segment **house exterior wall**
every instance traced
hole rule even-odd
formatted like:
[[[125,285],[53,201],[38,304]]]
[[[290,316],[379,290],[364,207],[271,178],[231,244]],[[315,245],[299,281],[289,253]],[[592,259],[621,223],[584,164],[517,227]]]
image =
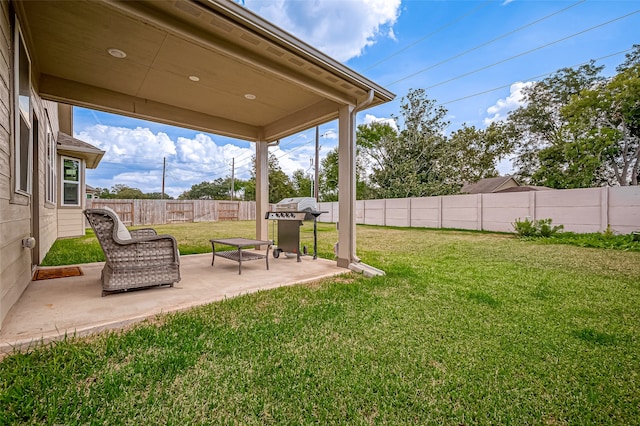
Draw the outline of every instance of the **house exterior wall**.
[[[14,193],[14,184],[12,180],[13,164],[13,95],[12,65],[13,61],[13,18],[10,13],[8,3],[3,1],[0,5],[0,325],[12,306],[22,293],[31,279],[31,253],[29,249],[22,248],[22,239],[31,236],[31,217],[29,197]]]
[[[77,159],[80,163],[80,206],[70,206],[66,207],[61,205],[62,187],[62,177],[58,178],[58,192],[57,229],[57,235],[59,238],[85,236],[85,219],[82,211],[86,208],[87,200],[85,195],[85,182],[86,164],[84,160],[66,154],[64,157]],[[58,170],[62,171],[62,156],[58,156]]]
[[[85,236],[85,228],[84,217],[80,208],[76,208],[70,209],[62,208],[58,210],[57,222],[58,220],[58,237],[62,238],[69,237]]]
[[[1,1],[0,6],[0,329],[4,319],[13,305],[23,293],[32,278],[33,259],[31,250],[38,250],[39,260],[44,257],[56,238],[57,230],[56,205],[45,202],[45,179],[46,143],[45,124],[48,114],[53,131],[57,133],[57,104],[40,100],[32,87],[31,96],[34,117],[38,119],[38,128],[32,127],[32,133],[37,136],[38,146],[34,147],[33,158],[38,160],[33,165],[32,197],[16,193],[14,189],[14,151],[13,128],[14,111],[13,98],[13,75],[14,18],[7,1]],[[35,249],[22,248],[22,239],[38,235]],[[32,203],[36,204],[38,211],[38,223],[32,225]],[[37,234],[33,230],[37,226]],[[32,72],[35,65],[32,62]]]
[[[39,250],[39,260],[43,259],[57,238],[58,234],[57,207],[55,203],[46,202],[45,187],[45,180],[46,142],[45,125],[44,121],[48,117],[53,134],[56,135],[59,129],[58,120],[58,104],[50,101],[42,101],[43,108],[46,109],[46,116],[44,113],[40,114],[41,120],[41,134],[39,148],[40,152],[39,157],[39,178],[37,183],[40,187],[39,192],[39,198],[38,202],[40,207],[39,214],[39,240],[36,249]]]
[[[614,233],[625,234],[640,230],[640,187],[604,187],[596,188],[500,193],[492,193],[400,199],[357,201],[356,206],[356,220],[358,224],[410,227],[445,228],[494,231],[501,232],[514,232],[513,223],[518,219],[523,220],[527,218],[534,220],[551,218],[554,225],[563,224],[565,231],[581,233],[602,232],[609,227]],[[338,218],[337,213],[337,203],[319,203],[319,210],[329,212],[318,217],[318,222],[336,222]]]
[[[513,187],[517,187],[520,185],[512,178],[502,184],[497,188],[492,192],[495,192]]]

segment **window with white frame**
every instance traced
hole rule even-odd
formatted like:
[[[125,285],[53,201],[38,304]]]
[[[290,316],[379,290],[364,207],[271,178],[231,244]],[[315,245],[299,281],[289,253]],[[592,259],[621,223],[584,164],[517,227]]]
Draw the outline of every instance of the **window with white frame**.
[[[16,19],[15,32],[14,82],[15,104],[15,124],[14,128],[15,142],[15,171],[16,191],[30,195],[31,189],[32,147],[31,139],[32,135],[32,108],[30,95],[31,87],[31,62],[17,21]]]
[[[64,157],[62,159],[62,171],[63,175],[62,184],[62,206],[79,206],[81,202],[80,194],[81,170],[81,163],[79,159]]]
[[[46,130],[45,141],[46,146],[45,148],[46,152],[45,159],[45,192],[46,202],[51,203],[56,203],[56,184],[57,174],[56,151],[56,142],[51,127],[48,116],[48,114],[45,121]]]

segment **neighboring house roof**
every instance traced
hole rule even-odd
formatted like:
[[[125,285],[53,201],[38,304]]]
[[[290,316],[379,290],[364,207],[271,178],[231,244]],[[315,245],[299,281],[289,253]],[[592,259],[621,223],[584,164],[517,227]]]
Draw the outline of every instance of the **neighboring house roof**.
[[[85,191],[88,193],[95,193],[96,191],[96,189],[91,186],[87,184],[85,184]]]
[[[553,190],[555,189],[543,186],[538,186],[527,185],[523,186],[520,186],[507,188],[496,191],[495,192],[505,193],[506,192],[519,192],[538,191]]]
[[[501,176],[483,179],[475,183],[464,185],[460,192],[470,194],[485,193],[491,193],[499,191],[515,184],[515,186],[519,186],[519,183],[511,176]]]
[[[14,2],[24,32],[33,45],[31,56],[38,65],[36,79],[40,96],[45,99],[223,135],[250,141],[274,141],[338,118],[342,107],[355,106],[372,107],[390,101],[395,97],[393,93],[279,28],[242,6],[231,0],[115,1],[98,0],[81,2],[35,1]]]
[[[86,168],[95,169],[98,165],[105,153],[105,152],[90,144],[66,134],[62,132],[58,132],[57,141],[57,153],[64,155],[68,155],[84,159],[86,163]]]

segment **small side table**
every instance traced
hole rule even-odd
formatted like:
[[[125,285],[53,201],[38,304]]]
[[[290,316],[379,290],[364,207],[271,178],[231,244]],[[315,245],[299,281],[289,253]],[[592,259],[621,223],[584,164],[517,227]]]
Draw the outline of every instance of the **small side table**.
[[[213,249],[212,266],[214,265],[215,257],[218,256],[233,260],[239,263],[239,275],[241,274],[242,262],[246,261],[264,259],[266,260],[266,267],[269,271],[269,264],[268,259],[269,251],[274,241],[255,240],[243,238],[228,238],[226,239],[211,239],[212,249]],[[244,248],[263,246],[267,246],[266,254],[241,250]],[[237,248],[234,250],[215,252],[215,244],[219,244],[231,246]]]

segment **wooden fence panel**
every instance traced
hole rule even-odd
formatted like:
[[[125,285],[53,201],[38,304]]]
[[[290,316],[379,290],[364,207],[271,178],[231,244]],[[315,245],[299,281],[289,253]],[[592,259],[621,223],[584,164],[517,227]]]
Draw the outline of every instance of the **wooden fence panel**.
[[[194,202],[173,202],[171,201],[166,203],[166,223],[177,223],[194,222]]]
[[[218,212],[218,220],[239,220],[239,202],[224,202],[220,201],[218,204],[219,207]]]
[[[143,199],[137,200],[87,199],[87,208],[100,208],[106,206],[113,208],[127,226],[138,226],[194,222],[206,222],[222,220],[255,220],[256,216],[255,201],[240,201],[196,200],[153,200]]]
[[[135,212],[133,200],[107,200],[95,199],[92,201],[87,199],[87,208],[101,208],[107,206],[113,209],[117,214],[123,223],[128,226],[136,225],[134,218],[135,218],[134,212]]]

